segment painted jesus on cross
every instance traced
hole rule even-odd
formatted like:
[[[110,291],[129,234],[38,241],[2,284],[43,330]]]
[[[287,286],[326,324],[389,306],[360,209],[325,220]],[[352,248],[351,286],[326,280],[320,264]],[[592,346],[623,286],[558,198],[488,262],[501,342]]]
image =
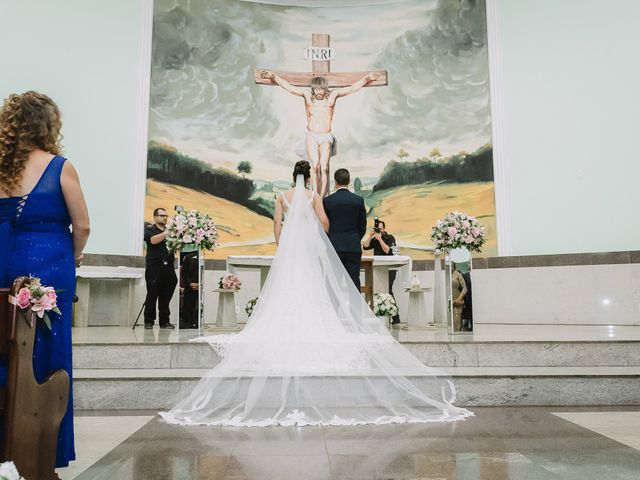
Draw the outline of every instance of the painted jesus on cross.
[[[271,80],[291,94],[304,98],[307,121],[307,128],[305,136],[306,156],[312,165],[311,180],[312,186],[321,197],[327,196],[329,188],[330,157],[336,154],[336,141],[331,132],[331,128],[335,105],[338,98],[349,95],[358,91],[369,83],[378,80],[380,76],[377,72],[370,72],[350,86],[329,90],[328,81],[323,77],[312,77],[309,89],[296,87],[270,70],[261,71],[261,78]]]

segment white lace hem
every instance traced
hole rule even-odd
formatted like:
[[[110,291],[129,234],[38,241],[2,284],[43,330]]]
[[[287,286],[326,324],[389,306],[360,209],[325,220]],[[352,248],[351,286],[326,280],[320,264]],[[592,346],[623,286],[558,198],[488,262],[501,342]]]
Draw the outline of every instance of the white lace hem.
[[[189,419],[178,419],[172,411],[158,413],[166,423],[184,426],[211,426],[244,427],[297,426],[346,426],[369,425],[385,425],[390,424],[451,422],[463,420],[474,415],[473,412],[460,408],[456,415],[444,415],[424,418],[411,418],[403,416],[383,416],[368,420],[345,419],[336,415],[327,421],[314,421],[306,418],[305,414],[297,410],[294,410],[281,419],[268,418],[260,421],[244,421],[239,416],[215,421],[204,421],[200,422]]]

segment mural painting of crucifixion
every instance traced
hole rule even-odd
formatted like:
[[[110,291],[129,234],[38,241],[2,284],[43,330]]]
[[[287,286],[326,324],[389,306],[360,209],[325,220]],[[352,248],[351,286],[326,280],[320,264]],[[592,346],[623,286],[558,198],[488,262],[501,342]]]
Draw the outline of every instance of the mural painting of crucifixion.
[[[321,196],[329,195],[330,157],[337,155],[337,141],[331,130],[333,117],[337,99],[355,93],[364,87],[383,86],[388,85],[388,73],[384,70],[334,73],[330,71],[330,63],[335,53],[330,46],[330,36],[326,34],[312,34],[312,47],[305,49],[305,53],[312,61],[312,71],[303,73],[295,72],[285,72],[261,69],[255,71],[255,83],[270,85],[277,85],[292,94],[303,98],[306,115],[306,131],[297,152],[300,157],[309,161],[312,165],[311,180],[312,188]]]
[[[432,0],[352,0],[345,2],[306,0],[153,0],[154,9],[145,216],[152,219],[153,208],[178,204],[210,214],[219,226],[219,246],[208,258],[224,259],[229,255],[273,255],[277,249],[273,233],[273,218],[279,194],[291,188],[291,172],[297,160],[306,159],[312,166],[311,188],[323,197],[330,191],[338,167],[350,170],[352,191],[364,199],[370,226],[377,215],[396,239],[402,253],[417,259],[431,259],[433,244],[428,233],[437,220],[452,211],[462,211],[481,218],[488,238],[484,251],[488,256],[497,254],[489,85],[486,1]]]

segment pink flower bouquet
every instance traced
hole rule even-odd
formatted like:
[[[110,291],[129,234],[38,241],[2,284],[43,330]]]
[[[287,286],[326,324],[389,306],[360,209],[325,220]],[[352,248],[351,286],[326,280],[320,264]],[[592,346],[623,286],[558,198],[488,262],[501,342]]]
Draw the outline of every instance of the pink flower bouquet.
[[[60,315],[61,313],[57,306],[57,297],[55,289],[49,286],[43,286],[39,278],[32,278],[28,284],[20,289],[17,295],[16,302],[21,309],[29,309],[36,313],[37,316],[43,320],[49,329],[51,329],[51,324],[48,312],[52,311]]]
[[[218,237],[218,231],[215,223],[211,217],[196,210],[189,210],[178,214],[167,222],[167,229],[166,244],[168,249],[173,252],[182,250],[188,246],[194,246],[201,250],[214,251]]]
[[[445,217],[437,221],[432,230],[431,238],[435,245],[436,249],[442,249],[451,250],[462,247],[472,251],[480,252],[482,247],[486,240],[483,227],[475,217],[457,211],[448,213]]]
[[[241,284],[241,280],[235,275],[231,273],[227,272],[220,278],[219,283],[219,288],[223,289],[232,290],[240,290]]]

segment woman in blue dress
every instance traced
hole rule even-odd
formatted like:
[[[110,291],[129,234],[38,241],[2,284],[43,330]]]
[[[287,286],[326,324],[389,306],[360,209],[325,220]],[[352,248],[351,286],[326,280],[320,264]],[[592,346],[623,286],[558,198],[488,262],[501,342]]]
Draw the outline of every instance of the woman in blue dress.
[[[61,316],[50,312],[51,330],[42,322],[37,324],[33,361],[36,380],[41,383],[53,372],[62,368],[72,375],[72,353],[71,330],[72,302],[75,292],[75,268],[81,264],[85,247],[89,234],[89,216],[77,173],[72,164],[60,156],[61,114],[55,103],[45,95],[30,91],[20,95],[14,93],[6,99],[0,111],[0,288],[8,288],[16,277],[27,275],[39,277],[44,285],[52,286],[59,292],[57,301]],[[60,427],[58,440],[56,466],[64,467],[75,458],[73,426],[73,398],[70,391],[68,408]]]

